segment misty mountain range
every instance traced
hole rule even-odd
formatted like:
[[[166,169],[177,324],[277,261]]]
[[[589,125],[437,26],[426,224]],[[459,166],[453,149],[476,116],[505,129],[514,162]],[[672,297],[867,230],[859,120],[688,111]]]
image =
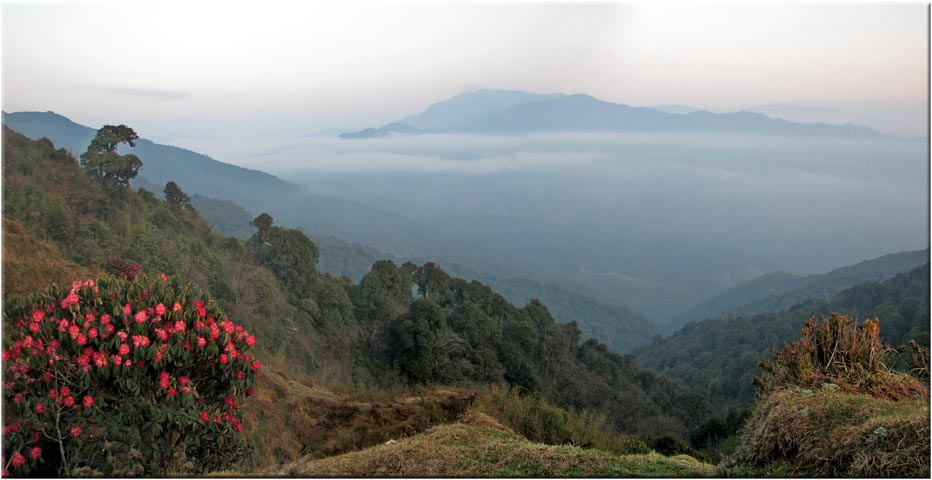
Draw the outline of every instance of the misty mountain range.
[[[422,113],[404,118],[381,127],[340,134],[342,139],[359,139],[379,137],[397,133],[402,134],[451,133],[516,135],[543,132],[714,132],[771,135],[854,137],[878,137],[882,135],[869,128],[850,124],[838,125],[822,123],[796,123],[749,111],[730,113],[713,113],[681,106],[670,106],[654,108],[636,107],[603,101],[584,94],[565,95],[561,94],[543,95],[520,91],[500,90],[479,90],[464,93],[431,105]]]
[[[680,174],[667,172],[666,162],[677,161],[687,154],[727,162],[713,165],[715,173],[735,165],[787,170],[785,148],[752,144],[723,156],[721,150],[704,150],[694,145],[612,147],[601,153],[596,185],[581,176],[584,170],[574,165],[572,177],[558,163],[542,172],[513,171],[481,176],[369,172],[334,178],[333,185],[352,184],[352,189],[339,191],[301,183],[300,176],[289,176],[290,183],[260,171],[230,165],[186,149],[140,140],[133,151],[145,164],[134,184],[159,192],[165,183],[173,180],[186,192],[230,203],[220,209],[239,207],[237,225],[225,227],[247,232],[249,217],[268,211],[279,224],[303,229],[321,241],[321,265],[357,279],[375,257],[420,263],[435,261],[453,274],[490,283],[516,302],[540,297],[560,321],[577,321],[584,335],[597,336],[619,351],[627,351],[688,321],[690,307],[780,266],[759,255],[764,250],[750,252],[713,237],[702,238],[681,219],[667,218],[672,199],[689,199],[687,185],[701,185],[692,174],[678,187]],[[404,119],[410,132],[421,132],[436,124],[453,130],[458,125],[499,125],[501,131],[522,112],[540,111],[543,105],[604,104],[586,96],[543,96],[524,92],[486,91],[462,95],[431,106],[424,113]],[[46,137],[77,155],[84,151],[96,131],[51,112],[3,113],[4,124],[34,139]],[[453,138],[439,138],[429,143],[410,146],[433,155],[447,155],[456,148]],[[561,138],[558,157],[605,140],[584,138],[571,145]],[[659,189],[649,179],[630,175],[658,166]],[[851,161],[850,148],[865,149],[857,144],[836,155],[852,167],[863,168]],[[671,222],[688,235],[660,229],[660,221]],[[801,165],[812,165],[816,159],[790,151]],[[609,117],[618,109],[607,103],[596,108]],[[539,114],[536,125],[554,125],[554,119]],[[751,218],[761,216],[760,209],[744,202]],[[523,143],[516,147],[532,152],[544,147]],[[698,112],[690,118],[719,118],[714,114]],[[619,179],[644,187],[620,188]],[[837,161],[827,156],[825,167],[834,169]],[[499,113],[489,112],[504,105],[512,105]],[[332,141],[340,144],[362,145],[366,143]],[[800,217],[788,217],[792,224],[799,224]],[[715,179],[707,188],[720,189]],[[489,154],[477,150],[477,159]],[[714,213],[721,208],[704,205]],[[775,178],[768,170],[763,179]],[[412,139],[430,138],[411,134]],[[328,177],[314,174],[321,182]]]

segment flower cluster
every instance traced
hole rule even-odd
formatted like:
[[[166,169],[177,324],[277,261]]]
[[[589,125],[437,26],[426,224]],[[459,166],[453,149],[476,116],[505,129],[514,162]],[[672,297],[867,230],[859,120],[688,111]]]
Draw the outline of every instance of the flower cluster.
[[[48,292],[10,300],[5,308],[7,348],[1,353],[4,371],[3,397],[11,404],[11,416],[19,422],[3,427],[4,451],[13,453],[3,461],[4,467],[18,474],[43,461],[40,437],[77,448],[90,448],[84,430],[105,428],[106,417],[119,410],[128,427],[139,428],[157,411],[156,417],[206,438],[218,438],[242,432],[236,397],[251,394],[261,366],[247,351],[257,343],[252,335],[234,323],[195,287],[163,274],[153,280],[141,275],[133,282],[117,279],[75,281],[67,291],[53,287]]]

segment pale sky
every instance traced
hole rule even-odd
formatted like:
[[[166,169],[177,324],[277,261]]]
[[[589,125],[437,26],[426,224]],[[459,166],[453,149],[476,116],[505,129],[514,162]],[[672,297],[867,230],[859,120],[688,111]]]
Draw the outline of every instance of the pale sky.
[[[114,122],[130,124],[146,138],[160,139],[237,136],[244,132],[295,135],[332,127],[353,128],[376,126],[422,111],[428,105],[473,88],[517,89],[543,93],[585,93],[604,100],[640,106],[679,104],[726,112],[775,103],[839,107],[865,118],[885,118],[899,125],[897,134],[926,133],[927,80],[927,5],[919,3],[619,3],[488,3],[292,2],[259,0],[250,2],[2,2],[2,104],[4,111],[53,110],[90,127]]]

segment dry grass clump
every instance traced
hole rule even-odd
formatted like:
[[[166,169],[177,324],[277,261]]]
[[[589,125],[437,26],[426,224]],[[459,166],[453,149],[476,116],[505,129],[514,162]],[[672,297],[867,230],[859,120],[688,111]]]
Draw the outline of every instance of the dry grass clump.
[[[774,392],[762,401],[744,429],[742,442],[737,452],[719,466],[717,474],[727,476],[760,476],[772,473],[778,476],[855,477],[928,477],[930,473],[929,457],[930,421],[928,404],[922,400],[906,400],[898,402],[824,389],[820,391],[792,388]]]
[[[762,378],[755,378],[755,383],[762,395],[787,386],[796,386],[806,388],[820,388],[825,384],[836,385],[840,391],[862,394],[891,400],[916,399],[929,399],[929,388],[917,377],[893,371],[890,366],[896,350],[882,344],[879,335],[879,319],[867,320],[860,325],[854,320],[845,315],[834,313],[828,318],[824,318],[818,323],[812,319],[808,320],[801,332],[803,338],[785,346],[783,350],[777,352],[773,363],[761,362],[760,366],[765,371]]]
[[[719,467],[716,474],[730,476],[906,477],[929,477],[930,471],[929,388],[922,378],[928,378],[928,350],[913,344],[914,357],[909,374],[896,372],[890,366],[896,350],[884,346],[879,339],[879,320],[867,320],[860,326],[851,318],[836,313],[819,323],[809,320],[802,332],[802,338],[776,353],[774,362],[760,364],[765,371],[762,379],[755,379],[762,397],[744,429],[740,448]]]
[[[460,423],[438,426],[418,435],[365,450],[317,460],[306,458],[284,467],[267,471],[262,474],[276,476],[329,477],[333,476],[350,477],[568,477],[615,476],[642,477],[682,477],[709,476],[714,468],[687,457],[670,458],[655,454],[643,455],[617,456],[605,452],[569,446],[552,446],[529,442],[484,414],[469,410]]]

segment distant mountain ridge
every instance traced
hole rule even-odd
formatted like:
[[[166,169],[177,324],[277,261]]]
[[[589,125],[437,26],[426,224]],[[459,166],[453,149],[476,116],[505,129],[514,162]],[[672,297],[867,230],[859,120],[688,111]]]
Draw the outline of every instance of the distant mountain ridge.
[[[866,281],[881,281],[929,262],[930,249],[895,253],[860,262],[854,265],[839,268],[826,273],[802,276],[781,272],[769,273],[743,283],[688,310],[674,321],[674,325],[681,326],[693,321],[697,321],[729,314],[753,314],[781,310],[803,301],[815,298],[828,299],[845,289]]]
[[[422,113],[404,118],[379,128],[373,128],[341,134],[342,139],[359,139],[380,137],[396,133],[414,134],[431,133],[449,133],[517,135],[539,132],[579,131],[634,132],[715,132],[772,135],[860,137],[881,137],[880,133],[866,127],[849,124],[839,125],[823,123],[795,123],[748,111],[729,113],[713,113],[701,110],[637,107],[603,101],[585,94],[561,95],[542,95],[519,91],[497,90],[479,90],[462,94],[431,105]]]

